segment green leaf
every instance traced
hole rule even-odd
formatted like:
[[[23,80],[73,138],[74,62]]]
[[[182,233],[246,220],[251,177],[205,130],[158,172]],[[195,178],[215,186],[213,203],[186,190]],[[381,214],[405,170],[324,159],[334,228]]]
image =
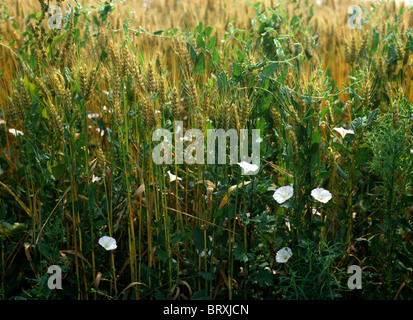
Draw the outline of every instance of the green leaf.
[[[55,38],[54,39],[51,45],[51,48],[54,49],[56,45],[65,35],[66,34],[62,34],[60,35]]]
[[[51,254],[50,250],[50,246],[48,244],[42,243],[37,244],[38,247],[41,254],[42,253],[46,258],[50,258]]]
[[[265,81],[270,77],[273,72],[277,69],[279,64],[277,62],[273,62],[264,68],[261,72],[259,76],[260,80]]]
[[[219,89],[220,93],[224,93],[227,92],[228,88],[228,81],[227,76],[224,70],[219,74],[218,79],[218,91]]]
[[[212,36],[214,37],[210,37],[212,38],[210,39],[206,48],[209,50],[213,50],[215,48],[216,44],[216,36]]]
[[[206,280],[209,281],[211,281],[215,280],[215,275],[213,273],[209,272],[200,272],[200,276]]]
[[[160,290],[156,290],[155,293],[155,299],[158,300],[166,300],[166,298],[164,292],[163,292]]]
[[[351,151],[347,149],[344,145],[338,142],[333,142],[333,145],[337,151],[342,151],[348,156],[352,155],[351,154]]]
[[[50,160],[49,162],[48,160],[46,166],[47,164],[47,168],[52,175],[52,169],[50,164]]]
[[[370,157],[370,150],[367,148],[359,148],[356,154],[355,153],[356,166],[358,167],[366,164]]]
[[[337,171],[340,177],[346,182],[348,180],[348,176],[336,162],[335,165],[337,169]]]
[[[197,227],[195,227],[193,233],[193,239],[195,247],[198,251],[199,252],[201,252],[205,250],[204,233],[205,231]]]
[[[377,108],[372,111],[370,113],[368,117],[367,124],[369,124],[374,121],[374,120],[378,114],[379,112],[379,111]]]
[[[311,142],[312,144],[315,143],[320,143],[322,134],[321,133],[320,131],[317,131],[313,133]]]
[[[41,112],[42,117],[46,119],[48,118],[48,113],[46,108],[43,108]]]
[[[237,57],[240,62],[242,62],[247,58],[246,56],[242,51],[238,50],[236,52]]]
[[[200,289],[202,290],[197,291],[192,295],[191,300],[212,300],[212,297],[206,295],[206,290],[204,289]]]
[[[195,64],[195,72],[200,75],[203,76],[204,76],[205,66],[205,57],[203,52],[202,52],[197,56]]]
[[[263,65],[264,67],[266,63],[265,61],[261,61],[253,65],[248,65],[248,70],[252,71],[263,67]]]
[[[220,62],[220,56],[217,50],[214,47],[211,61],[216,63],[217,64],[221,63]]]
[[[53,175],[56,179],[60,179],[63,175],[65,171],[66,167],[64,163],[57,165],[52,168],[52,171]]]
[[[259,268],[257,274],[257,281],[259,286],[265,288],[273,285],[273,281],[274,277],[271,271],[267,270],[269,269]]]
[[[168,261],[169,258],[165,251],[161,249],[158,247],[157,246],[156,251],[157,255],[160,260],[164,262]]]
[[[202,33],[203,28],[203,24],[201,20],[198,25],[194,31],[194,33],[198,33],[198,34]]]
[[[187,44],[187,48],[191,58],[191,60],[196,60],[197,58],[197,54],[195,50],[192,45],[188,42]]]
[[[100,23],[98,18],[94,15],[93,15],[92,19],[95,24],[100,27]]]
[[[209,27],[206,27],[203,33],[205,37],[209,37],[212,32],[213,28],[211,26],[207,26]]]
[[[235,62],[232,63],[233,75],[236,77],[238,77],[242,75],[242,68]]]
[[[323,120],[325,115],[329,109],[329,106],[328,106],[324,108],[323,108],[320,113],[319,116],[320,119]]]
[[[203,37],[201,36],[203,35],[198,35],[196,39],[196,43],[197,49],[201,48],[205,48],[205,42]]]

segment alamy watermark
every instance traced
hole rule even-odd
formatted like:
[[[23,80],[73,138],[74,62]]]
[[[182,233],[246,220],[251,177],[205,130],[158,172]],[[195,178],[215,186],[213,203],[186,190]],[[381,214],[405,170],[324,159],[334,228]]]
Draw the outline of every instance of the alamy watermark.
[[[347,284],[349,289],[351,290],[358,289],[362,289],[362,271],[360,267],[360,266],[355,265],[351,265],[346,272],[353,275],[349,277]]]
[[[348,27],[351,29],[362,29],[362,10],[360,6],[356,5],[353,5],[348,7],[348,12],[349,16],[348,23]]]
[[[243,173],[245,175],[254,175],[258,173],[260,162],[260,129],[252,129],[251,148],[251,156],[248,155],[249,149],[249,130],[245,129],[238,130],[230,129],[226,131],[223,129],[207,129],[206,152],[205,151],[205,140],[203,131],[196,129],[190,129],[183,133],[183,121],[176,121],[174,133],[166,129],[159,129],[155,130],[152,136],[152,140],[161,142],[152,150],[152,158],[155,164],[183,164],[185,160],[185,164],[205,164],[205,157],[207,164],[225,164],[227,160],[227,139],[229,139],[229,154],[230,164],[236,164],[240,162],[245,162],[254,165],[255,170],[250,170]],[[173,133],[175,137],[175,159],[173,159]],[[190,142],[184,150],[184,141]],[[215,143],[218,139],[218,144]]]
[[[47,274],[51,274],[49,278],[47,283],[50,290],[58,289],[62,289],[62,271],[60,266],[56,265],[51,265],[48,269]],[[352,274],[347,281],[347,285],[350,290],[358,289],[362,289],[362,271],[360,266],[352,265],[348,268],[347,273]]]
[[[52,275],[49,278],[47,283],[50,290],[58,289],[62,289],[62,271],[60,266],[56,265],[53,265],[49,266],[47,273]]]
[[[62,21],[63,19],[61,7],[57,5],[53,5],[48,8],[48,13],[51,14],[51,17],[49,18],[47,22],[50,29],[61,29],[62,27]]]

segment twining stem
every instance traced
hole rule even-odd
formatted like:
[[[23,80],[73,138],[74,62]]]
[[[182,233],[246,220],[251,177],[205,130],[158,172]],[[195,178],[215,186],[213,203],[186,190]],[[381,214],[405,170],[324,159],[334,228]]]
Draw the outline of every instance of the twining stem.
[[[110,206],[109,205],[109,194],[107,189],[106,176],[105,172],[104,171],[102,179],[103,181],[106,198],[106,202],[108,218],[108,226],[109,236],[111,237],[113,236],[113,232],[112,225],[113,224],[112,217],[112,211]],[[111,252],[111,258],[112,270],[114,282],[113,281],[114,287],[115,295],[117,295],[117,281],[115,265],[114,258],[114,253],[112,249]],[[110,289],[111,295],[113,290],[112,285],[112,281],[110,284]]]

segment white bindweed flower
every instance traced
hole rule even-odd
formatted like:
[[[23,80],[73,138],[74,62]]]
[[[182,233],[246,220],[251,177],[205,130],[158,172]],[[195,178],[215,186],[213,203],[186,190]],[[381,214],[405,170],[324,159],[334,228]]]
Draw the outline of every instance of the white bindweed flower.
[[[267,266],[267,267],[264,268],[264,270],[268,270],[269,271],[274,275],[276,274],[276,271],[271,269],[271,268]]]
[[[103,93],[107,96],[109,96],[109,92],[105,90],[102,90]]]
[[[276,257],[276,261],[279,263],[286,263],[292,255],[292,252],[290,248],[288,247],[284,247],[277,252]]]
[[[413,154],[413,149],[412,150],[411,148],[410,153]]]
[[[348,134],[354,134],[354,131],[352,130],[348,130],[341,127],[339,128],[333,128],[333,130],[337,131],[342,137],[343,138]]]
[[[311,192],[312,197],[316,200],[323,203],[327,203],[328,201],[332,199],[332,195],[329,191],[322,188],[316,188],[315,190],[314,188]]]
[[[11,128],[7,130],[9,131],[9,132],[15,136],[22,135],[24,135],[23,132],[16,129]]]
[[[291,225],[289,221],[286,221],[285,223],[289,231],[291,231]]]
[[[90,119],[95,118],[99,118],[100,116],[100,114],[98,113],[91,113],[89,114],[88,115],[89,120]]]
[[[313,214],[319,216],[321,216],[321,213],[314,208],[313,207],[312,212]]]
[[[276,203],[282,204],[293,196],[294,191],[293,187],[289,186],[285,186],[277,189],[273,196],[273,198],[278,202]]]
[[[98,177],[94,175],[92,175],[92,183],[101,181],[101,177]]]
[[[106,113],[112,113],[112,112],[105,104],[103,107],[103,111]]]
[[[114,238],[108,236],[104,236],[100,238],[98,242],[102,247],[109,251],[109,250],[113,250],[117,248],[116,241]]]
[[[105,130],[104,129],[96,128],[95,127],[95,131],[102,137],[104,136],[105,132]]]
[[[202,257],[206,256],[205,255],[205,250],[202,250],[202,252],[198,252],[200,251],[197,249],[197,253]],[[211,254],[211,250],[208,250],[208,256],[212,255]],[[212,242],[212,236],[209,236],[210,241]]]
[[[197,249],[197,253],[202,257],[206,256],[205,255],[204,249],[200,254],[198,250]],[[208,256],[210,256],[211,252],[211,250],[208,250]]]
[[[6,121],[2,119],[0,119],[0,125],[5,124],[6,124]]]
[[[176,180],[181,180],[183,179],[173,174],[169,171],[166,173],[168,173],[170,182],[172,182]]]
[[[255,164],[251,164],[244,161],[237,163],[243,170],[243,175],[248,173],[251,172],[256,172],[259,168],[259,166]]]

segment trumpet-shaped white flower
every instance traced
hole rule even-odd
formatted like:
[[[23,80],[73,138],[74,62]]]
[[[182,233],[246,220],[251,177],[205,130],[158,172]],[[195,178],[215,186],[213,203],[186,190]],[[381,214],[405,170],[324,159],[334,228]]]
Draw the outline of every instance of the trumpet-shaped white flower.
[[[341,127],[339,128],[333,128],[333,130],[337,131],[342,137],[343,138],[348,134],[354,134],[354,131],[352,130],[348,130]]]
[[[166,173],[168,173],[170,182],[172,182],[176,180],[181,180],[183,179],[173,174],[169,171]]]
[[[104,248],[109,251],[109,250],[113,250],[117,248],[116,240],[114,238],[107,236],[102,236],[98,241],[99,244]]]
[[[103,107],[104,114],[105,113],[112,113],[112,109],[111,111],[105,104]]]
[[[198,254],[202,257],[206,256],[205,255],[205,250],[201,250],[203,251],[201,252],[200,253],[198,249],[196,249]],[[211,250],[208,250],[208,256],[212,255],[211,254]],[[209,236],[210,241],[212,242],[212,236]]]
[[[101,177],[100,177],[93,175],[92,176],[92,183],[101,181]]]
[[[268,270],[269,271],[274,275],[276,274],[276,271],[271,269],[271,268],[267,266],[267,267],[264,268],[264,270]]]
[[[15,136],[21,135],[25,135],[24,134],[23,132],[16,129],[10,128],[9,127],[8,131]]]
[[[276,257],[276,261],[279,263],[286,263],[291,257],[292,256],[292,252],[290,248],[288,247],[284,247],[277,252]]]
[[[200,254],[198,249],[197,252],[201,257],[204,257],[205,255],[205,251],[203,250]],[[211,250],[208,250],[208,256],[210,256],[211,252]]]
[[[7,123],[6,122],[5,120],[1,119],[0,120],[0,125],[3,124]]]
[[[89,114],[88,115],[89,120],[90,119],[95,118],[99,118],[100,116],[100,114],[98,113],[91,113]]]
[[[248,163],[244,161],[237,163],[243,170],[243,175],[248,173],[249,172],[256,172],[259,168],[259,166],[255,164]]]
[[[102,90],[102,91],[105,95],[109,96],[109,92],[105,90]]]
[[[329,191],[322,188],[316,188],[315,190],[314,188],[311,192],[312,197],[316,200],[323,203],[327,203],[328,201],[332,199],[332,195]]]
[[[289,221],[286,221],[285,223],[289,231],[291,231],[291,225]]]
[[[102,137],[104,136],[105,132],[105,130],[104,129],[96,128],[95,127],[95,131]]]
[[[282,204],[293,196],[294,191],[293,187],[289,186],[285,186],[277,189],[273,196],[273,198],[278,202],[276,203]]]
[[[312,212],[313,214],[319,216],[321,216],[321,213],[314,208],[313,207]]]

